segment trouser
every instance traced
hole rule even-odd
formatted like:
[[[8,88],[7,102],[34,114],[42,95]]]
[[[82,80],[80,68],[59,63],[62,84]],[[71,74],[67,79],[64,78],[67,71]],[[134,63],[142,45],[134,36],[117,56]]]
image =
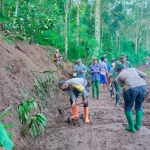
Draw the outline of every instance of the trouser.
[[[134,105],[135,102],[135,110],[138,111],[142,111],[142,104],[146,96],[147,88],[147,87],[148,86],[144,85],[142,86],[141,86],[133,88],[126,90],[123,91],[123,95],[125,104],[124,108],[125,112],[130,112],[132,109]]]
[[[96,93],[97,99],[99,97],[100,89],[100,81],[98,80],[96,81],[92,81],[92,96],[94,99],[95,93],[95,87],[96,89]]]
[[[111,96],[115,94],[114,91],[115,89],[116,91],[116,103],[119,103],[120,99],[120,89],[121,89],[119,85],[120,84],[118,84],[114,81],[112,81],[111,86],[111,91],[110,89],[111,95]]]
[[[73,90],[74,93],[76,98],[77,99],[80,93],[78,90]],[[85,88],[88,93],[89,93],[89,89],[90,85],[88,81],[87,84]],[[88,95],[86,98],[86,104],[84,104],[84,107],[88,107]],[[71,98],[70,97],[70,100],[71,106],[73,102]],[[82,96],[83,101],[84,99],[82,94]]]

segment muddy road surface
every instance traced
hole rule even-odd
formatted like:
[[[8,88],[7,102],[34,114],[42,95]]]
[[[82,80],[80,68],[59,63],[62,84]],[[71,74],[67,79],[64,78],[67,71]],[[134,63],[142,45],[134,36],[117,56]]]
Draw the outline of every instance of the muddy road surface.
[[[57,117],[57,124],[48,127],[45,134],[46,134],[45,139],[40,137],[37,138],[34,143],[34,148],[40,150],[44,150],[42,149],[49,150],[150,150],[150,114],[148,102],[144,101],[144,112],[145,114],[143,120],[143,124],[140,131],[138,131],[135,133],[131,133],[125,130],[127,123],[124,113],[123,104],[123,100],[118,108],[115,106],[115,102],[110,96],[109,92],[105,93],[101,93],[100,100],[89,98],[89,112],[91,123],[89,124],[84,124],[83,119],[83,107],[80,105],[79,110],[80,118],[73,121],[69,123],[66,123],[67,117],[71,115],[70,109],[64,111],[63,116]],[[80,98],[78,102],[82,101]]]

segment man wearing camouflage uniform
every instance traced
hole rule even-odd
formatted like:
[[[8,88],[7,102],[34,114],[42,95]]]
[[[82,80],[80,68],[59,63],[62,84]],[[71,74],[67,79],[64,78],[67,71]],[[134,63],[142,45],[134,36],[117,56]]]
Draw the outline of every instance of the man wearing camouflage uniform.
[[[112,86],[111,95],[114,95],[114,91],[113,88],[115,88],[116,92],[116,106],[118,107],[119,106],[120,98],[120,91],[121,89],[119,85],[115,80],[114,82],[114,79],[117,75],[116,67],[120,65],[120,64],[124,66],[124,68],[131,68],[130,62],[128,61],[126,61],[126,56],[127,58],[126,54],[121,54],[120,57],[120,61],[117,61],[114,68],[111,70],[110,77],[112,82]]]

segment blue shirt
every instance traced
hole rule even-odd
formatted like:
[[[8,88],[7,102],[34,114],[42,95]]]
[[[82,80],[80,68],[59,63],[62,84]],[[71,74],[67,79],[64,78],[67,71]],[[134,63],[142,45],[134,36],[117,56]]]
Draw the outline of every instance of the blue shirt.
[[[85,65],[83,64],[79,65],[75,65],[74,67],[74,71],[77,70],[86,71],[87,70]],[[77,72],[77,78],[85,78],[85,75],[86,73]]]
[[[107,66],[108,74],[110,72],[111,68],[111,64],[108,62],[106,62]]]
[[[91,80],[92,81],[96,81],[100,80],[100,67],[97,63],[96,65],[93,64],[91,65],[90,66]],[[99,72],[94,72],[94,70],[98,71]]]

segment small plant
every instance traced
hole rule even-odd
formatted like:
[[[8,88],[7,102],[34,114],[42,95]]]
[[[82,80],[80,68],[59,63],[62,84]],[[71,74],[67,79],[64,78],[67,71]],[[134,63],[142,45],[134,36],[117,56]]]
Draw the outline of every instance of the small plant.
[[[12,134],[9,134],[7,130],[5,129],[11,126],[9,124],[5,125],[4,123],[0,122],[0,145],[7,150],[12,150],[13,146],[14,148],[14,143],[12,141]],[[10,113],[9,110],[11,107],[11,106],[6,109],[5,110],[0,116],[0,119],[4,118],[4,117]]]
[[[30,99],[32,100],[24,100],[20,105],[19,103],[18,107],[19,121],[23,124],[27,122],[28,119],[29,121],[30,115],[31,110],[35,108],[36,110],[37,108],[38,107],[36,101],[35,103],[34,99]]]
[[[31,137],[33,138],[37,135],[42,132],[43,133],[44,133],[46,126],[46,119],[45,115],[41,113],[38,113],[34,115],[27,123],[25,127],[24,134],[25,136],[27,134],[30,129]]]
[[[10,66],[5,66],[5,68],[9,71],[13,70],[12,69],[12,67]]]
[[[23,103],[22,103],[18,105],[18,109],[19,121],[23,124],[25,124],[25,128],[23,132],[24,136],[25,135],[29,132],[30,132],[32,138],[33,138],[37,135],[42,132],[43,133],[44,133],[46,126],[46,118],[44,114],[37,112],[38,110],[38,106],[36,102],[35,103],[34,99],[30,99],[32,100],[24,100]]]
[[[56,87],[58,79],[56,77],[53,71],[51,70],[48,71],[44,71],[43,73],[45,73],[45,79],[43,79],[39,76],[37,75],[35,75],[36,80],[34,84],[35,89],[36,93],[36,94],[40,100],[44,100],[48,97],[51,97],[53,88],[55,90],[57,90],[57,85]]]

